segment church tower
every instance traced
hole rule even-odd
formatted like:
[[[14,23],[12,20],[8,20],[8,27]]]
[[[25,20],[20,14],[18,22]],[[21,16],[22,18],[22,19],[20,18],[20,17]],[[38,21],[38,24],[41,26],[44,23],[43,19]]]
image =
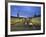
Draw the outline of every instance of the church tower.
[[[19,11],[17,14],[17,17],[19,17]]]

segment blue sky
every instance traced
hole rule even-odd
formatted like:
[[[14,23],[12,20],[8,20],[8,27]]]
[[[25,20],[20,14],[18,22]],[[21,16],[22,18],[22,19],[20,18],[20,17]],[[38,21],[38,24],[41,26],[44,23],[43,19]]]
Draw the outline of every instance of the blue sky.
[[[11,5],[11,16],[15,16],[16,18],[18,12],[19,14],[19,16],[28,17],[32,17],[36,14],[37,15],[41,14],[41,7],[35,6],[23,6]]]

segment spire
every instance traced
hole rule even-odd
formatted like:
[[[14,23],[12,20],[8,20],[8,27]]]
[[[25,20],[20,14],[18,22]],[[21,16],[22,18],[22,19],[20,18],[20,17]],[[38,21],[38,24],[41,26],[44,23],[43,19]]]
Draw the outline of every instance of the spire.
[[[17,14],[17,17],[19,17],[19,11]]]

